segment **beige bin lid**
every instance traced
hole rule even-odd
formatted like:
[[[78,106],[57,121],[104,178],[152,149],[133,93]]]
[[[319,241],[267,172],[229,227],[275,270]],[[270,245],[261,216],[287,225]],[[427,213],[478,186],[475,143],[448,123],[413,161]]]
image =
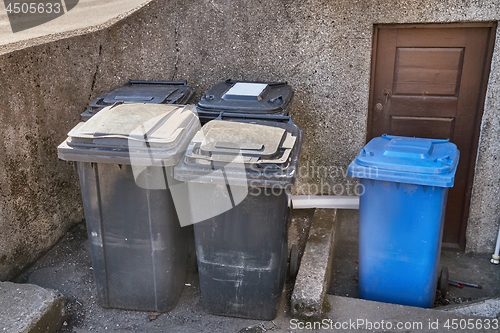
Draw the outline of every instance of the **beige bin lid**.
[[[199,122],[196,115],[194,106],[155,104],[121,104],[105,108],[86,122],[80,123],[68,133],[68,139],[58,147],[59,157],[66,160],[107,163],[130,164],[130,159],[135,163],[145,165],[154,164],[161,161],[166,165],[175,165],[184,152],[192,137],[199,128]]]
[[[220,120],[213,120],[206,124],[198,134],[194,137],[190,146],[191,149],[186,153],[186,157],[193,158],[198,158],[215,162],[225,162],[234,161],[236,155],[240,155],[244,158],[241,161],[245,163],[272,163],[279,164],[287,161],[291,150],[294,146],[296,137],[283,128],[258,124],[236,122]]]

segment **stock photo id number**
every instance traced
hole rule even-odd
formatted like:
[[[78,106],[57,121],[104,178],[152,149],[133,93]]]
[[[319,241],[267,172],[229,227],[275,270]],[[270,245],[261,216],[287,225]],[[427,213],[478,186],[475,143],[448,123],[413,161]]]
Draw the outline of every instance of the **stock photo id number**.
[[[72,9],[78,4],[79,0],[64,0],[60,1],[54,0],[46,0],[42,1],[30,0],[26,1],[20,0],[4,0],[5,9],[7,13],[13,33],[14,33],[28,29],[41,25],[65,14]]]

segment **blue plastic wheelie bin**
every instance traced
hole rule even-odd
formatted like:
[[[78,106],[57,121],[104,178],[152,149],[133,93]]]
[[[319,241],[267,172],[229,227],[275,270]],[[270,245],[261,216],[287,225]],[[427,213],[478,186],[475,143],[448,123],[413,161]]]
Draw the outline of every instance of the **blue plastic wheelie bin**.
[[[361,298],[371,300],[428,308],[433,306],[437,286],[442,236],[448,188],[453,186],[460,153],[455,145],[447,140],[415,138],[384,135],[373,139],[365,146],[348,168],[349,175],[358,178],[362,187],[359,210],[359,289]]]

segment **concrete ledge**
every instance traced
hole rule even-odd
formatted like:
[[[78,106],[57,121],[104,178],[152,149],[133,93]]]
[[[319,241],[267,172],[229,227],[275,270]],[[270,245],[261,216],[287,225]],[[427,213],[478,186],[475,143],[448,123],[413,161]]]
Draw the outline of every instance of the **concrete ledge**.
[[[56,19],[30,29],[20,31],[20,32],[13,33],[5,10],[4,3],[0,3],[0,54],[9,51],[17,50],[32,46],[54,41],[60,39],[81,35],[107,28],[129,16],[142,8],[153,0],[80,0],[78,4],[71,10]]]
[[[442,332],[455,332],[459,333],[470,332],[490,332],[495,331],[490,328],[489,330],[481,328],[478,323],[475,329],[461,329],[458,325],[455,329],[453,323],[467,322],[480,323],[484,323],[480,317],[463,315],[458,313],[413,307],[387,303],[377,302],[354,298],[330,295],[326,295],[325,299],[329,304],[331,310],[323,315],[327,320],[328,325],[320,326],[317,322],[316,327],[321,327],[323,331],[362,332],[383,332],[387,333],[398,332],[427,332],[431,333]],[[307,328],[310,324],[305,322],[300,325]],[[325,323],[325,321],[321,321],[318,323]],[[333,330],[326,330],[331,327]]]
[[[495,298],[493,299],[488,298],[484,299],[478,300],[471,302],[467,302],[462,304],[450,305],[438,308],[438,310],[458,313],[466,315],[471,315],[492,318],[500,318],[500,298]]]
[[[30,333],[39,332],[48,333],[57,332],[63,323],[65,310],[65,298],[60,294],[51,290],[47,290],[35,285],[27,284],[17,284],[9,282],[0,282],[0,332],[19,333]]]
[[[336,225],[336,210],[326,209],[316,209],[310,229],[309,235],[295,284],[291,300],[291,308],[293,316],[311,318],[320,318],[323,312],[323,303],[329,284],[331,265],[333,257],[333,253]]]

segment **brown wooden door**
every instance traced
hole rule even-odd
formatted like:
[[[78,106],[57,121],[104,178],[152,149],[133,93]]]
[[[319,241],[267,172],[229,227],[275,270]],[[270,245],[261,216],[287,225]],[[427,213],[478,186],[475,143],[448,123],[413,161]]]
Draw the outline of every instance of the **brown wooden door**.
[[[454,187],[449,191],[443,240],[446,246],[465,247],[465,237],[480,123],[488,77],[495,32],[495,24],[491,23],[472,24],[376,26],[374,40],[368,126],[368,139],[385,134],[433,138],[448,138],[458,146],[461,154]]]

